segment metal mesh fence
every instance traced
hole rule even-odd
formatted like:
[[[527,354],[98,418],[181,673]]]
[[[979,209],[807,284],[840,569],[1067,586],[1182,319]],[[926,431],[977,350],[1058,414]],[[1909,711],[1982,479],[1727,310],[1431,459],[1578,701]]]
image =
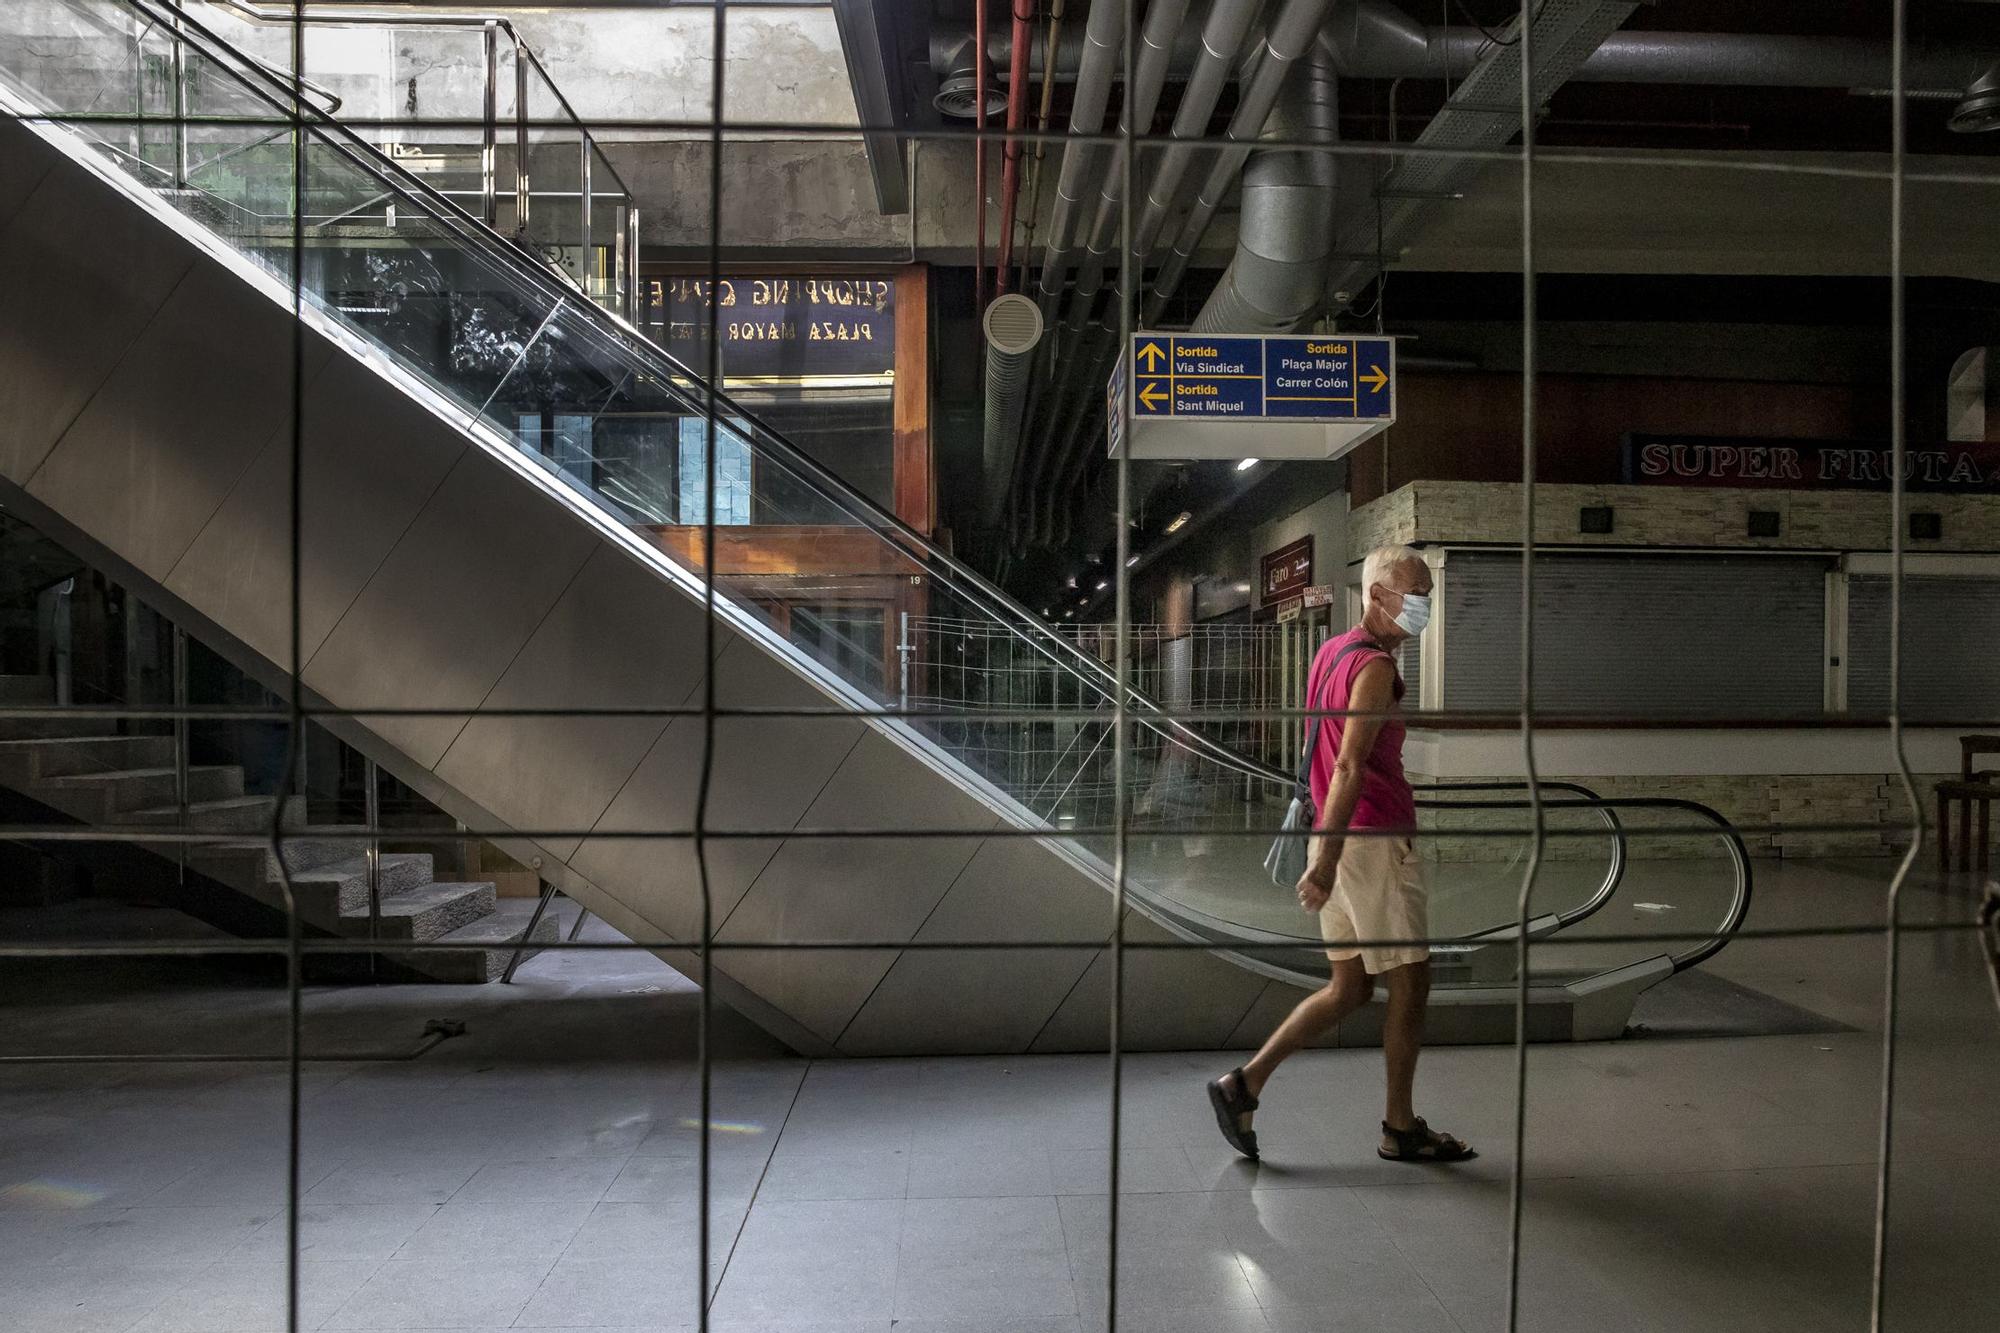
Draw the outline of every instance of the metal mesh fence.
[[[1105,1320],[1119,1327],[1122,1039],[1128,957],[1212,947],[1194,938],[1127,939],[1129,840],[1153,832],[1257,831],[1250,813],[1270,804],[1243,772],[1211,763],[1194,744],[1158,726],[1132,724],[1137,712],[1179,721],[1238,754],[1287,770],[1298,749],[1297,699],[1289,696],[1270,632],[1256,625],[1174,629],[1131,622],[1125,516],[1132,509],[1128,461],[1115,467],[1119,544],[1116,616],[1110,625],[1055,633],[1001,599],[920,536],[886,523],[884,569],[931,581],[940,605],[894,622],[893,679],[812,678],[832,701],[761,707],[730,696],[723,666],[704,671],[679,701],[601,710],[597,715],[531,701],[514,707],[519,717],[632,725],[643,718],[698,730],[686,820],[613,832],[611,839],[691,848],[700,909],[678,934],[637,932],[615,945],[554,941],[543,947],[570,951],[653,948],[687,961],[698,982],[698,1094],[692,1111],[699,1242],[689,1260],[697,1294],[707,1291],[710,1203],[720,1159],[712,1093],[715,958],[729,952],[1012,950],[1105,952],[1110,978],[1102,1017],[1110,1092]],[[612,231],[594,241],[589,201],[597,148],[552,96],[539,112],[526,90],[536,69],[517,43],[511,125],[496,109],[494,52],[504,28],[487,16],[472,23],[485,64],[485,115],[434,117],[423,128],[479,141],[479,152],[452,158],[469,176],[435,197],[374,165],[332,122],[312,84],[304,6],[278,6],[265,15],[279,21],[258,61],[242,60],[166,0],[62,0],[12,11],[56,15],[61,39],[7,68],[10,117],[42,135],[94,135],[110,171],[142,180],[163,206],[227,237],[261,278],[288,285],[296,312],[327,294],[310,289],[308,234],[364,213],[389,225],[418,214],[417,230],[468,237],[464,252],[485,255],[487,234],[474,226],[510,222],[517,236],[557,255],[579,300],[630,305],[636,228],[621,192]],[[1047,838],[1052,830],[1089,829],[1108,846],[1112,888],[1101,930],[1074,939],[802,938],[769,921],[764,931],[719,938],[715,882],[742,843],[813,839]],[[925,824],[891,809],[821,827],[745,829],[728,825],[717,784],[728,776],[723,724],[784,716],[910,722],[1034,816],[998,831]],[[265,798],[251,824],[217,829],[186,819],[189,775],[182,767],[165,781],[183,817],[168,827],[20,823],[3,830],[10,840],[37,845],[196,847],[255,842],[274,857],[282,928],[228,940],[69,938],[0,945],[10,960],[261,954],[285,960],[288,1023],[277,1045],[224,1057],[270,1061],[284,1068],[284,1261],[287,1329],[310,1327],[300,1304],[302,1166],[312,1130],[303,1119],[305,958],[355,951],[354,942],[310,937],[301,924],[300,880],[285,870],[287,852],[312,838],[377,845],[395,832],[369,816],[362,824],[307,834],[284,800]],[[1530,558],[1542,539],[1537,510],[1535,141],[1541,37],[1578,6],[1526,6],[1499,43],[1513,67],[1519,107],[1461,107],[1507,132],[1416,143],[1294,146],[1341,155],[1371,173],[1394,167],[1402,186],[1382,193],[1400,209],[1433,167],[1442,172],[1427,193],[1448,195],[1455,171],[1483,166],[1512,170],[1518,182],[1523,329],[1520,547]],[[303,747],[308,722],[445,721],[455,728],[474,710],[463,702],[376,708],[365,698],[335,708],[318,702],[304,676],[305,571],[300,557],[314,483],[302,412],[307,350],[303,323],[294,341],[281,435],[287,438],[281,497],[290,597],[281,615],[286,649],[273,655],[283,704],[202,709],[182,700],[107,705],[93,716],[161,726],[233,718],[283,724],[286,772]],[[1883,1327],[1883,1274],[1891,1214],[1902,924],[1898,899],[1925,844],[1899,722],[1905,497],[1896,468],[1882,542],[1891,552],[1885,763],[1902,775],[1909,847],[1888,884],[1879,920],[1862,926],[1763,932],[1766,938],[1843,935],[1879,942],[1884,971],[1871,1320]],[[760,593],[771,585],[732,577],[717,520],[719,431],[745,433],[785,458],[717,396],[714,363],[678,368],[647,360],[619,383],[657,386],[669,399],[644,410],[700,424],[708,446],[700,451],[700,524],[678,554],[677,572],[701,608],[702,662],[734,664],[727,654],[736,636],[755,636]],[[1507,1327],[1521,1326],[1522,1199],[1528,1188],[1530,909],[1553,828],[1536,775],[1536,717],[1525,701],[1518,715],[1528,837],[1533,847],[1520,871],[1514,976],[1518,978]],[[674,131],[708,136],[706,219],[690,218],[688,245],[705,253],[711,280],[720,275],[725,195],[738,188],[724,166],[726,139],[756,130],[826,135],[825,125],[732,126],[726,122],[729,7],[714,7],[705,115],[628,121],[598,131]],[[489,427],[502,387],[535,378],[545,388],[575,369],[560,347],[592,346],[601,328],[578,316],[567,292],[493,327],[498,362],[478,398],[453,419]],[[1904,451],[1905,2],[1893,6],[1893,129],[1888,167],[1842,169],[1887,190],[1893,450]],[[1011,136],[1016,143],[1086,149],[1125,183],[1114,222],[1128,243],[1147,196],[1138,165],[1140,142],[1180,153],[1194,144],[1153,143],[1146,125]],[[560,239],[533,235],[538,204],[524,165],[509,213],[506,188],[497,188],[495,168],[509,135],[519,166],[529,155],[530,136],[567,136],[561,150],[576,157]],[[1123,337],[1138,323],[1145,296],[1143,256],[1120,244],[1115,286],[1124,295],[1106,321]],[[538,828],[515,824],[450,831],[520,845],[608,835],[552,816]],[[788,627],[809,658],[837,665],[857,630],[855,621]],[[683,476],[642,504],[621,500],[575,506],[594,523],[696,494]],[[969,132],[861,124],[838,132],[962,141]],[[1136,66],[1141,7],[1127,0],[1113,34]],[[1799,170],[1748,154],[1729,168],[1780,181]],[[55,704],[10,703],[8,721],[42,725],[58,715]],[[1520,699],[1534,699],[1533,635],[1522,633]],[[606,240],[624,262],[597,271],[582,257]],[[77,99],[76,89],[132,85],[128,100]],[[1532,557],[1522,567],[1522,619],[1533,613]],[[262,174],[212,170],[224,153]],[[709,1327],[709,1302],[693,1297],[689,1318]],[[494,312],[454,308],[453,317],[476,325]],[[1971,921],[1924,928],[1938,935],[1974,929]],[[1617,161],[1617,153],[1571,155],[1569,162]],[[189,98],[192,82],[206,78],[203,97]],[[1581,59],[1559,45],[1546,58]],[[861,502],[830,482],[832,498]]]

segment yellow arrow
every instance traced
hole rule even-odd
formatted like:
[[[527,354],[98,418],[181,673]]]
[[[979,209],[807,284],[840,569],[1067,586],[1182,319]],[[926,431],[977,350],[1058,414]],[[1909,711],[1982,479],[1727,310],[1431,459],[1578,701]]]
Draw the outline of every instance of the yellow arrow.
[[[1138,395],[1140,403],[1149,409],[1156,409],[1159,404],[1170,401],[1170,396],[1161,390],[1156,383],[1149,383],[1141,388]]]
[[[1375,391],[1381,391],[1388,382],[1388,375],[1385,369],[1378,367],[1370,372],[1359,377],[1359,382]]]
[[[1154,342],[1148,342],[1140,348],[1135,359],[1145,361],[1145,368],[1150,372],[1157,370],[1161,361],[1167,359],[1167,352],[1158,344]]]

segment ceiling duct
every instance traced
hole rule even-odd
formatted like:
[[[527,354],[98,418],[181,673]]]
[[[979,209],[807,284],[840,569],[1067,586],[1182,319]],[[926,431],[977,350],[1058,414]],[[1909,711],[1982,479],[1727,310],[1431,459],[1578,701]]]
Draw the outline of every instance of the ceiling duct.
[[[1522,67],[1518,17],[1501,34],[1506,44],[1493,44],[1453,90],[1449,99],[1413,143],[1426,152],[1406,157],[1377,182],[1371,196],[1359,196],[1341,209],[1332,233],[1333,251],[1345,254],[1395,254],[1441,201],[1456,198],[1487,159],[1438,150],[1491,150],[1509,144],[1521,130]],[[1534,103],[1541,106],[1637,8],[1636,0],[1547,0],[1536,12],[1533,41]],[[1360,289],[1378,270],[1373,258],[1333,264],[1326,289],[1336,302]],[[1336,41],[1334,54],[1338,68],[1349,68],[1353,53],[1342,54]]]
[[[989,304],[982,318],[987,351],[984,428],[984,472],[982,490],[982,515],[988,527],[999,524],[1013,475],[1034,350],[1042,336],[1044,325],[1038,305],[1024,294],[1012,293],[1000,296]]]
[[[1142,256],[1151,251],[1164,221],[1174,208],[1185,173],[1198,150],[1192,142],[1204,137],[1218,101],[1237,66],[1238,55],[1263,6],[1263,0],[1217,0],[1204,25],[1200,58],[1183,93],[1172,128],[1173,143],[1163,152],[1148,175],[1146,204],[1132,230],[1134,251]],[[1261,47],[1244,62],[1245,69],[1255,69],[1261,61]],[[1304,3],[1320,3],[1324,0],[1291,0],[1287,10]]]
[[[1253,153],[1243,171],[1237,247],[1228,269],[1191,325],[1195,333],[1292,332],[1321,304],[1332,241],[1331,229],[1338,165],[1332,154],[1299,149],[1264,149]],[[1263,137],[1288,142],[1334,143],[1338,137],[1337,77],[1327,52],[1315,48],[1292,75],[1265,126]],[[1190,255],[1198,234],[1186,245]],[[1176,259],[1185,262],[1177,246]]]
[[[1076,230],[1081,214],[1080,203],[1101,145],[1078,141],[1080,136],[1099,136],[1104,126],[1113,74],[1122,61],[1125,4],[1092,4],[1086,23],[1083,54],[1073,98],[1068,140],[1064,144],[1054,204],[1045,231],[1047,237],[1037,296],[1045,326],[1053,325],[1066,284],[1067,272],[1076,248]],[[1007,500],[1012,509],[1010,526],[1019,541],[1028,523],[1023,496],[1042,484],[1046,451],[1034,448],[1021,456],[1023,482],[1013,487]],[[1041,355],[1051,376],[1059,373],[1058,355],[1064,340],[1052,330]],[[1059,395],[1045,389],[1036,397],[1053,402]]]
[[[1118,121],[1121,136],[1135,125],[1150,129],[1166,79],[1175,40],[1185,26],[1187,0],[1155,0],[1149,8],[1141,39],[1137,73]],[[1126,177],[1122,147],[1113,154],[1100,191],[1096,213],[1088,234],[1087,251],[1078,269],[1068,322],[1072,331],[1085,328],[1102,284],[1110,250],[1116,239]],[[1216,8],[1227,15],[1255,11],[1256,3],[1246,5],[1237,0],[1226,0]],[[1183,109],[1189,108],[1188,96],[1201,97],[1203,92],[1191,85],[1183,98]],[[1176,130],[1183,118],[1177,115]]]
[[[1084,187],[1100,148],[1097,143],[1076,141],[1081,137],[1099,135],[1104,127],[1113,73],[1122,56],[1124,4],[1100,2],[1092,5],[1086,22],[1085,45],[1073,98],[1071,120],[1059,170],[1057,192],[1047,230],[1047,242],[1040,283],[1040,301],[1045,322],[1052,322],[1065,284]]]
[[[1890,45],[1881,39],[1809,34],[1647,31],[1614,33],[1570,76],[1577,82],[1759,87],[1883,89],[1892,82]],[[1425,24],[1389,0],[1343,0],[1328,22],[1325,39],[1348,57],[1338,71],[1343,77],[1385,78],[1460,78],[1476,65],[1492,41],[1477,27]],[[2000,45],[1912,43],[1905,59],[1905,85],[1913,94],[1962,94],[1970,82],[2000,56]],[[958,45],[970,39],[964,32],[934,32],[931,45],[932,69],[941,77],[954,69]],[[1169,78],[1187,80],[1202,59],[1200,45],[1184,32],[1174,45]],[[1066,36],[1057,54],[1055,80],[1076,79],[1082,54]],[[1003,32],[991,36],[988,57],[1003,66],[1010,57],[1009,36]],[[1030,71],[1039,78],[1047,59],[1040,43],[1030,49]]]
[[[1252,144],[1265,133],[1266,123],[1300,57],[1315,46],[1317,33],[1325,21],[1331,0],[1288,0],[1275,17],[1262,43],[1262,54],[1244,86],[1225,134],[1232,145],[1218,153],[1179,234],[1181,239],[1153,282],[1153,295],[1145,316],[1146,324],[1156,323],[1185,271],[1188,257],[1250,156]]]
[[[946,69],[941,72],[937,91],[932,100],[933,107],[943,116],[954,119],[977,120],[979,76],[976,42],[969,36],[957,43],[947,58]],[[1007,99],[989,67],[985,81],[987,115],[1005,114]]]

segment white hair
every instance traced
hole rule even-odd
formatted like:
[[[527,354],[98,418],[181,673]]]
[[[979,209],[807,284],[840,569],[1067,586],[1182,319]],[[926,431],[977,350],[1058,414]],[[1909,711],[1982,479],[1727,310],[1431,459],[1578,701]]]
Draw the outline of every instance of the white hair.
[[[1365,605],[1370,590],[1377,584],[1386,584],[1397,570],[1407,562],[1424,563],[1424,556],[1409,545],[1388,545],[1373,549],[1367,555],[1363,563],[1361,578],[1361,594]]]

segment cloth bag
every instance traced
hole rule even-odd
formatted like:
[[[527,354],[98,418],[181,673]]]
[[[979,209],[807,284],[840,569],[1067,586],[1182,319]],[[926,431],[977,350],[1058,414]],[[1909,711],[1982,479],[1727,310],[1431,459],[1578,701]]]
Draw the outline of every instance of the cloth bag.
[[[1276,886],[1289,888],[1296,885],[1307,869],[1310,834],[1316,825],[1316,812],[1311,797],[1309,776],[1322,718],[1315,716],[1309,724],[1303,756],[1295,780],[1292,798],[1277,836],[1262,863]],[[1347,655],[1359,649],[1386,651],[1373,641],[1357,641],[1342,648],[1329,668],[1329,677]]]

